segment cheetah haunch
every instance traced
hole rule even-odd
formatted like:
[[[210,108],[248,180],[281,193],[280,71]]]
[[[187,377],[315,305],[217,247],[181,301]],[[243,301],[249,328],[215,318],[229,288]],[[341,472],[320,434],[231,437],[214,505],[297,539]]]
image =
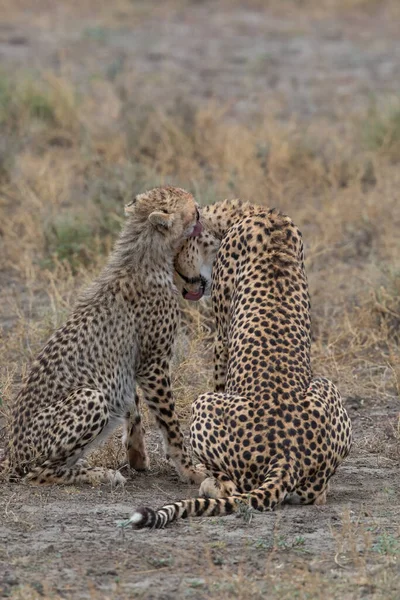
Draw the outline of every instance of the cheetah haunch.
[[[192,406],[190,438],[194,453],[211,474],[200,486],[200,497],[168,504],[155,511],[149,508],[139,509],[129,521],[137,528],[148,527],[159,528],[180,517],[225,515],[236,512],[243,503],[258,511],[271,510],[284,501],[307,504],[325,502],[328,482],[349,452],[351,444],[351,424],[335,385],[323,377],[313,377],[310,364],[310,305],[304,265],[301,233],[288,217],[277,212],[234,201],[225,201],[202,210],[205,228],[201,237],[186,242],[176,261],[176,270],[184,277],[183,293],[186,298],[198,299],[207,288],[212,267],[212,301],[216,320],[215,361],[215,392],[202,394]]]
[[[170,361],[179,319],[179,311],[176,289],[173,283],[173,260],[184,240],[201,232],[197,206],[191,194],[179,188],[168,187],[155,189],[139,195],[126,207],[127,221],[105,268],[96,281],[83,293],[70,317],[53,335],[35,360],[15,403],[8,454],[8,460],[12,475],[24,476],[32,483],[123,482],[124,478],[116,471],[88,466],[82,458],[109,435],[120,422],[125,424],[124,441],[130,465],[137,470],[147,469],[148,461],[136,390],[138,384],[163,433],[167,452],[182,476],[198,482],[205,478],[191,465],[175,412],[170,383]]]

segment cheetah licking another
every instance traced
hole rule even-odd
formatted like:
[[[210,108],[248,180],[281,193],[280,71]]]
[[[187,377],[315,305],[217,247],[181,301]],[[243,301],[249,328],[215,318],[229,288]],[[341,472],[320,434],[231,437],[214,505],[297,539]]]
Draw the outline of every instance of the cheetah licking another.
[[[184,240],[201,232],[197,206],[192,196],[180,188],[167,187],[155,189],[140,195],[126,208],[127,222],[105,268],[98,278],[80,298],[67,322],[55,332],[32,365],[22,389],[17,397],[13,413],[7,461],[12,476],[25,477],[32,483],[72,483],[112,481],[116,484],[125,480],[118,472],[100,467],[89,467],[82,458],[111,433],[118,424],[125,422],[124,442],[130,465],[136,469],[147,469],[148,462],[136,391],[138,384],[164,435],[167,452],[183,477],[200,483],[204,476],[191,465],[176,415],[170,385],[170,362],[179,320],[179,306],[173,279],[173,260]]]
[[[271,510],[284,501],[306,504],[325,502],[328,482],[351,449],[351,424],[335,385],[326,378],[313,377],[310,364],[310,304],[304,265],[301,233],[288,217],[277,212],[234,201],[225,201],[202,210],[205,229],[200,237],[186,242],[176,261],[176,270],[184,280],[181,284],[185,298],[198,299],[208,286],[212,268],[212,302],[216,320],[215,361],[215,392],[203,394],[193,403],[190,436],[194,453],[212,476],[202,482],[200,497],[168,504],[157,510],[143,508],[134,513],[129,521],[136,528],[148,527],[159,528],[178,518],[231,514],[244,503],[258,511]]]

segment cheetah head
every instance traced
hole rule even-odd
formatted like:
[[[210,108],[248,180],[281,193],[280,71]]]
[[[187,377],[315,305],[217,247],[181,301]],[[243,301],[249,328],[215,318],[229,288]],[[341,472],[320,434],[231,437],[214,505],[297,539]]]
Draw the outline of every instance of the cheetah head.
[[[175,284],[185,299],[193,301],[200,300],[203,295],[210,295],[211,291],[212,275],[212,267],[221,241],[215,237],[211,232],[203,229],[202,233],[197,237],[192,239],[186,240],[175,259]]]
[[[170,240],[177,251],[185,239],[199,235],[202,229],[198,207],[192,195],[188,192],[180,188],[169,186],[155,188],[149,191],[137,195],[132,202],[125,206],[125,214],[138,224],[148,227],[150,233],[154,233]]]

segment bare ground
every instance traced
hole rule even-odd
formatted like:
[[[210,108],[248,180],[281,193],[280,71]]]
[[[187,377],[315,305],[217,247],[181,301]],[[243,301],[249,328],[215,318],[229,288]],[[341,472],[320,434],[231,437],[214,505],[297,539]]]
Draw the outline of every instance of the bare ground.
[[[141,504],[154,506],[195,494],[196,490],[178,482],[172,469],[161,461],[155,431],[149,431],[153,469],[146,475],[131,474],[125,489],[57,487],[41,489],[15,484],[0,484],[0,597],[29,598],[205,598],[396,599],[400,597],[400,476],[398,442],[398,396],[385,393],[361,397],[347,381],[342,387],[355,430],[354,450],[335,478],[326,507],[285,507],[272,514],[253,515],[250,524],[237,517],[203,519],[177,523],[165,531],[147,532],[122,531],[115,523]],[[228,115],[245,120],[262,106],[283,120],[293,116],[310,123],[315,116],[333,121],[336,133],[341,131],[340,118],[368,107],[371,95],[397,92],[400,67],[396,4],[385,3],[385,10],[367,7],[333,11],[298,10],[289,1],[287,10],[244,8],[238,3],[155,3],[152,12],[142,3],[117,2],[115,11],[100,3],[97,13],[89,3],[41,3],[39,11],[22,2],[6,6],[0,29],[0,57],[5,67],[43,70],[69,77],[82,90],[89,82],[97,99],[95,119],[114,125],[122,105],[111,85],[141,87],[141,101],[162,102],[165,108],[181,99],[200,105],[211,98],[228,107]],[[0,274],[2,342],[11,346],[4,356],[20,369],[31,354],[30,347],[22,353],[11,344],[12,335],[21,335],[20,346],[30,346],[17,328],[22,318],[34,329],[49,309],[49,300],[39,281],[7,266]],[[316,290],[317,269],[309,279]],[[96,81],[98,74],[107,79],[107,84]],[[9,365],[2,365],[5,379]],[[362,252],[353,259],[362,262]]]
[[[21,584],[28,584],[40,593],[57,594],[63,598],[91,598],[94,591],[107,598],[172,598],[245,597],[263,598],[268,589],[271,598],[290,597],[319,598],[321,581],[331,587],[330,598],[395,598],[400,591],[400,575],[397,561],[400,508],[395,501],[400,491],[399,471],[394,463],[356,448],[334,480],[327,505],[320,507],[285,507],[271,514],[253,514],[250,524],[237,516],[182,521],[163,531],[134,531],[117,527],[115,522],[130,515],[132,508],[142,505],[157,505],[194,494],[196,490],[178,482],[173,473],[134,475],[124,489],[53,487],[42,490],[19,485],[5,485],[1,500],[2,523],[0,527],[2,588],[4,597]],[[387,419],[387,412],[371,411],[367,417],[352,411],[358,439],[374,427],[372,419]],[[386,572],[386,582],[377,577]]]
[[[0,596],[23,598],[132,598],[266,598],[325,598],[329,588],[329,598],[347,599],[370,598],[397,598],[400,592],[399,545],[400,509],[398,503],[400,484],[398,464],[393,460],[366,450],[365,441],[380,434],[377,425],[388,424],[395,416],[394,408],[360,411],[356,401],[349,409],[355,428],[356,443],[351,455],[334,478],[327,505],[302,507],[286,506],[270,514],[251,514],[250,522],[237,516],[180,521],[161,531],[135,531],[118,527],[117,522],[130,516],[133,508],[144,505],[158,506],[177,499],[195,495],[196,488],[180,483],[171,467],[161,461],[157,449],[157,434],[150,433],[153,469],[147,474],[130,473],[128,484],[124,488],[53,486],[44,489],[18,484],[3,484],[0,502]]]

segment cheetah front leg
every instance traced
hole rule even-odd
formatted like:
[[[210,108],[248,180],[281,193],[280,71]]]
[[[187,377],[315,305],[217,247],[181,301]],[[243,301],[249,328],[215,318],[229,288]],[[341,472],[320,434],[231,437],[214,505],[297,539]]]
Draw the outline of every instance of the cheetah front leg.
[[[138,375],[138,381],[143,392],[145,401],[154,414],[163,435],[166,453],[167,457],[171,458],[183,480],[188,480],[194,483],[201,483],[206,475],[203,469],[194,467],[190,459],[188,451],[184,444],[182,432],[175,411],[175,405],[172,394],[171,387],[169,367],[168,363],[165,362],[158,365],[152,365],[143,372]]]
[[[126,416],[124,427],[123,441],[127,454],[127,459],[130,467],[138,471],[148,470],[149,466],[149,460],[146,449],[144,437],[145,433],[140,413],[139,403],[139,399],[135,391],[134,405],[131,411]]]
[[[227,367],[228,357],[228,345],[220,335],[216,335],[214,343],[214,392],[224,392],[225,388],[226,380]]]

